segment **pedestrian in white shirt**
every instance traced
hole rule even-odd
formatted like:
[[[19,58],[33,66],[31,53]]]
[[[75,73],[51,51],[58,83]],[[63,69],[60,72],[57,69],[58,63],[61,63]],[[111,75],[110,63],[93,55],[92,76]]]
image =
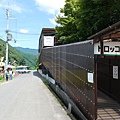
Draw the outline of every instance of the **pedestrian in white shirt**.
[[[12,80],[12,69],[10,69],[9,72],[10,80]]]

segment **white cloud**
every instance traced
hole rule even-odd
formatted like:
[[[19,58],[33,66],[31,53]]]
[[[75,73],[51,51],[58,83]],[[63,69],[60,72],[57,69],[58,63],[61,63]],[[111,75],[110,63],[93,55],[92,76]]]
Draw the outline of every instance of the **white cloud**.
[[[3,8],[8,9],[9,7],[9,9],[17,12],[20,13],[23,11],[21,7],[20,8],[20,4],[19,6],[14,0],[8,1],[10,0],[3,0],[5,1],[0,1],[0,8]]]
[[[20,33],[26,33],[24,34],[28,33],[28,30],[22,29],[20,29]]]
[[[56,15],[60,13],[59,10],[60,12],[60,8],[63,8],[65,3],[65,0],[35,0],[36,4],[39,8],[40,11],[42,11],[46,12],[50,14]],[[55,18],[49,18],[50,23],[54,24],[52,25],[57,25],[56,21],[55,23]]]
[[[10,4],[10,9],[11,9],[19,13],[23,12],[22,11],[22,9],[18,6],[16,4],[12,4],[11,6]]]
[[[57,12],[61,9],[59,8],[63,8],[65,3],[65,0],[35,0],[36,4],[42,12],[43,11],[50,13],[50,14],[54,14],[59,13]]]
[[[49,18],[50,23],[54,24],[52,25],[57,25],[56,21],[55,23],[55,18]]]
[[[55,19],[57,18],[55,17],[53,18],[49,18],[50,23],[56,26],[56,25],[59,26],[61,26],[57,23],[56,23]],[[64,14],[65,13],[57,13],[56,16],[60,15],[61,17],[65,17]]]

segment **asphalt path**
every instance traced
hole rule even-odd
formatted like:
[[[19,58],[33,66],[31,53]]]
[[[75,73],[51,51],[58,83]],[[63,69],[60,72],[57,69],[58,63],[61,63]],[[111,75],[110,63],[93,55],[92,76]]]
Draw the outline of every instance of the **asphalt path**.
[[[59,103],[53,95],[44,84],[42,80],[41,81],[40,76],[37,71],[32,71],[31,73],[21,74],[10,80],[1,84],[0,85],[0,120],[71,120],[69,116],[68,116],[66,112]]]

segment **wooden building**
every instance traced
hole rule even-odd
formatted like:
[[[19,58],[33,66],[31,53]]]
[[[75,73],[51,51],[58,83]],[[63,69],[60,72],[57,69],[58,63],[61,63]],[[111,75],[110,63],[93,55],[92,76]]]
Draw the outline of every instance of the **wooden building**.
[[[50,47],[55,46],[58,44],[55,30],[54,28],[42,28],[42,29],[39,40],[39,47],[38,52],[40,53],[42,48],[46,47]]]
[[[95,34],[89,37],[88,39],[93,39],[94,42],[94,47],[95,45],[95,44],[99,44],[99,47],[96,49],[100,51],[99,52],[95,52],[95,47],[94,48],[95,62],[96,68],[96,75],[97,87],[110,97],[119,102],[120,103],[120,69],[120,21],[110,26]]]

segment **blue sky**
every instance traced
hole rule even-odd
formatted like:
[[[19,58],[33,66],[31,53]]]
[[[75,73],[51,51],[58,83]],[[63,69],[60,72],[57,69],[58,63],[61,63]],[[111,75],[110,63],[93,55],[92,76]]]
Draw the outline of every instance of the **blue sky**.
[[[13,46],[13,47],[18,46],[26,48],[29,48],[38,49],[38,42],[39,38],[42,28],[54,28],[56,24],[54,20],[56,15],[59,14],[59,10],[64,6],[65,0],[28,0],[30,1],[24,0],[0,0],[0,38],[2,38],[5,42],[6,40],[6,32],[5,34],[6,26],[7,17],[6,14],[6,9],[9,9],[10,13],[9,30],[12,31],[11,33],[13,37],[13,40],[8,42],[10,43],[9,44]],[[16,42],[15,44],[14,40],[15,38]]]

